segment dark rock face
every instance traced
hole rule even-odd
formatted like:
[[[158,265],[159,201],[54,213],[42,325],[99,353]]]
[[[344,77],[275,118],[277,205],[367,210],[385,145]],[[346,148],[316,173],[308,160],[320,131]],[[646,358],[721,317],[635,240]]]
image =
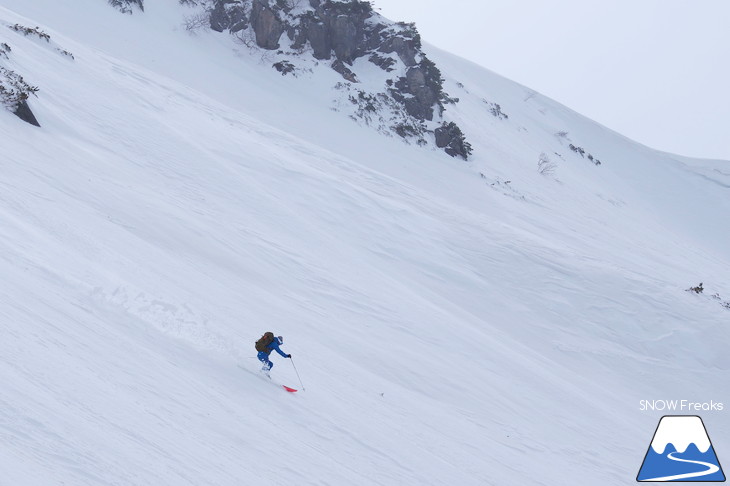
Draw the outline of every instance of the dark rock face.
[[[332,20],[332,30],[333,47],[338,60],[352,63],[356,51],[359,46],[358,29],[352,21],[346,15],[341,15]]]
[[[285,29],[284,23],[279,19],[277,15],[268,5],[264,0],[254,0],[251,15],[251,24],[254,29],[257,45],[265,49],[274,50],[279,48],[279,40]]]
[[[216,0],[214,7],[210,12],[210,23],[211,29],[221,32],[227,29],[233,34],[248,27],[248,20],[245,13],[244,7],[236,0]]]
[[[227,13],[226,13],[222,3],[218,3],[215,7],[211,12],[210,19],[210,25],[211,29],[218,32],[222,32],[227,29],[229,23]]]
[[[295,73],[295,66],[291,63],[287,61],[279,61],[281,62],[273,63],[273,67],[284,76],[291,73]]]
[[[332,45],[330,38],[330,34],[325,24],[311,19],[306,27],[306,40],[309,41],[312,48],[314,57],[321,60],[330,59],[331,57]]]
[[[309,41],[317,59],[330,59],[333,51],[336,59],[351,65],[356,58],[363,56],[368,51],[379,45],[379,39],[373,39],[374,29],[366,24],[366,20],[372,16],[372,6],[367,2],[356,0],[349,2],[341,2],[310,0],[310,4],[315,10],[303,17],[299,29],[304,34],[303,43]]]
[[[471,145],[466,141],[463,132],[454,122],[449,123],[445,123],[434,131],[435,139],[437,147],[443,148],[447,154],[453,157],[460,157],[467,161],[467,156],[472,153]]]
[[[396,64],[395,60],[389,57],[385,57],[380,55],[376,53],[372,53],[368,60],[382,69],[387,72],[391,72],[395,69],[392,66]]]
[[[39,123],[26,101],[21,101],[18,105],[14,112],[14,114],[24,121],[28,123],[37,127],[41,127]]]
[[[444,148],[451,142],[452,138],[447,128],[443,126],[438,128],[434,132],[436,145],[440,148]]]
[[[350,83],[359,83],[354,65],[356,60],[364,57],[387,73],[395,71],[399,65],[406,75],[396,75],[386,80],[381,93],[367,93],[353,98],[358,110],[354,116],[369,120],[376,119],[373,114],[377,109],[389,112],[379,117],[383,132],[390,130],[406,138],[418,138],[417,143],[427,143],[424,135],[429,131],[424,121],[441,121],[445,104],[458,102],[457,98],[449,98],[444,91],[441,73],[423,52],[419,34],[414,23],[391,23],[374,12],[370,0],[308,0],[310,9],[303,5],[304,0],[207,0],[211,28],[218,31],[228,30],[233,32],[251,27],[258,47],[270,50],[280,49],[281,35],[285,32],[291,43],[291,50],[277,54],[296,57],[309,44],[313,57],[318,60],[332,60],[330,66]],[[438,129],[437,141],[450,155],[466,157],[471,150],[457,126],[450,123],[448,131],[444,126]],[[295,64],[280,59],[272,66],[284,75],[291,73],[296,75]]]
[[[415,58],[418,52],[414,40],[409,40],[399,36],[395,36],[387,39],[382,45],[379,50],[384,53],[396,53],[404,64],[409,67],[417,65]]]
[[[441,92],[436,85],[431,77],[435,74],[430,72],[424,66],[420,65],[409,68],[405,77],[400,77],[395,86],[398,91],[392,91],[393,96],[404,104],[408,113],[412,116],[421,120],[433,120],[434,112],[434,106],[440,106],[440,98]],[[440,71],[437,78],[440,82]],[[403,95],[408,94],[412,96]]]
[[[353,83],[358,83],[356,75],[347,67],[343,61],[336,59],[332,64],[332,68],[341,75],[344,79]]]

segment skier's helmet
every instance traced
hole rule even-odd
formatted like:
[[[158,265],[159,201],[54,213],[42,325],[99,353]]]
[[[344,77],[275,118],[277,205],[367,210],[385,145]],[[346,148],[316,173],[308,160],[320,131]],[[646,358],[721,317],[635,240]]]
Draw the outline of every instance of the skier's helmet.
[[[277,338],[279,342],[279,344],[283,344],[283,338],[282,336],[278,336]]]

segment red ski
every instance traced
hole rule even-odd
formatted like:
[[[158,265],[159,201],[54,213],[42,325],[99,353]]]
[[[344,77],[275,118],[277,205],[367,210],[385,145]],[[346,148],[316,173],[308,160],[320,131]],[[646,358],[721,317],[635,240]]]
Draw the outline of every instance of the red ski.
[[[261,373],[263,372],[256,373],[244,367],[239,365],[239,369],[240,368],[250,373],[255,374],[262,377],[262,378],[265,377],[269,380],[264,380],[276,386],[280,386],[286,391],[290,393],[293,393],[298,391],[299,390],[283,385],[281,385],[272,381],[271,382],[271,377],[269,374]]]

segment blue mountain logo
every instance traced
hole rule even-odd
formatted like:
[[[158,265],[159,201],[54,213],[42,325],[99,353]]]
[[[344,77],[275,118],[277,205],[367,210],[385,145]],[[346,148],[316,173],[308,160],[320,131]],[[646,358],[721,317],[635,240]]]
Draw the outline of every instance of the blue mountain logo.
[[[637,477],[637,482],[724,482],[726,478],[710,440],[703,422],[699,416],[663,416],[660,421]]]

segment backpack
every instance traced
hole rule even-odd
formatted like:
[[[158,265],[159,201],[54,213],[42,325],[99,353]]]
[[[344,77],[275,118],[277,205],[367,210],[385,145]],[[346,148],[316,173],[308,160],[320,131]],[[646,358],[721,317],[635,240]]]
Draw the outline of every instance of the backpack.
[[[260,352],[268,352],[267,346],[274,341],[274,336],[273,332],[266,332],[257,342],[256,340],[255,346],[256,350]]]

